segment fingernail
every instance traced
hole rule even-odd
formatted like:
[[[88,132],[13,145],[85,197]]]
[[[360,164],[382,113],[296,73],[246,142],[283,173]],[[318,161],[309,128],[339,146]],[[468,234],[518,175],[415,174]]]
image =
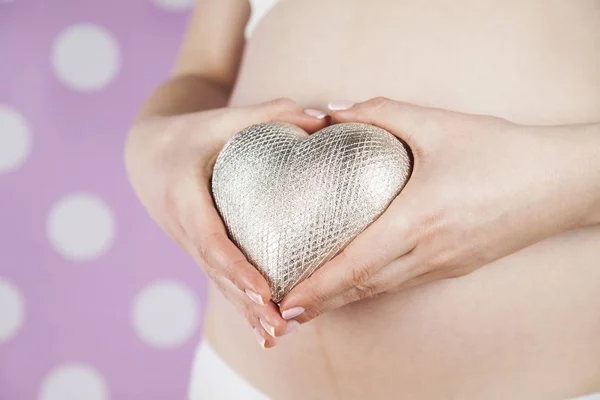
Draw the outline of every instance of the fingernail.
[[[264,320],[261,318],[259,318],[260,323],[267,333],[269,333],[272,337],[276,338],[275,332],[275,328],[269,324]]]
[[[250,299],[254,302],[260,305],[265,305],[265,304],[261,296],[258,294],[248,289],[246,289],[245,292]]]
[[[303,313],[306,310],[302,307],[293,307],[293,308],[286,310],[282,312],[282,317],[286,320],[288,320],[296,317]]]
[[[297,328],[300,324],[298,321],[294,320],[291,320],[287,322],[287,325],[284,334],[285,335],[291,332]]]
[[[257,340],[260,346],[264,349],[265,349],[265,346],[266,340],[263,336],[258,327],[255,327],[254,329],[254,333]]]
[[[314,117],[318,119],[324,119],[327,115],[327,114],[319,110],[315,109],[304,109],[304,113],[310,116]]]
[[[336,100],[334,101],[330,101],[328,104],[328,109],[332,111],[336,111],[347,110],[349,109],[356,104],[355,102],[343,100]]]

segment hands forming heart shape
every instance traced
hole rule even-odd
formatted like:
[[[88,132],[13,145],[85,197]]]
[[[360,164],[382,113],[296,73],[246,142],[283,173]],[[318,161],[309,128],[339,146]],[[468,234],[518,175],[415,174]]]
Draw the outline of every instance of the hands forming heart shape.
[[[192,256],[228,300],[245,316],[263,347],[275,346],[275,338],[319,315],[352,302],[438,280],[463,276],[486,264],[563,231],[600,223],[600,159],[597,155],[599,124],[545,127],[519,125],[497,117],[466,114],[377,98],[332,111],[329,115],[308,112],[288,98],[248,107],[228,107],[184,114],[143,117],[132,127],[126,147],[126,166],[132,184],[142,203],[166,233]],[[226,145],[230,137],[248,127]],[[408,148],[412,156],[412,171],[408,158]],[[263,125],[266,120],[279,123]]]
[[[330,113],[337,123],[304,140],[297,138],[305,134],[291,128],[276,129],[275,140],[261,151],[257,149],[266,142],[259,126],[246,130],[224,150],[215,167],[216,203],[234,240],[269,282],[284,318],[305,322],[323,313],[355,301],[437,280],[463,276],[488,263],[551,236],[598,220],[598,197],[586,196],[582,167],[594,158],[590,149],[595,143],[589,128],[570,129],[566,136],[564,127],[521,126],[497,117],[464,114],[377,98]],[[354,132],[385,132],[375,146],[365,145],[373,139],[345,138],[345,126]],[[381,127],[403,141],[391,140],[388,133],[373,126]],[[414,158],[413,171],[408,160],[408,147]],[[244,150],[243,135],[249,148]],[[232,177],[237,166],[239,177]]]

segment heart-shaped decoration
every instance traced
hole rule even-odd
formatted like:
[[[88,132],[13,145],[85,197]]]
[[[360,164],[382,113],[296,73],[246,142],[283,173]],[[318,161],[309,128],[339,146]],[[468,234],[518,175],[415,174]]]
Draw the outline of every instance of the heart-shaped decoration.
[[[333,257],[382,213],[405,185],[411,172],[411,159],[408,150],[403,143],[390,133],[378,127],[357,123],[347,123],[331,125],[309,136],[305,131],[291,124],[270,122],[254,125],[242,130],[227,142],[217,158],[212,174],[212,190],[215,203],[232,240],[267,280],[271,287],[273,302],[279,302],[296,285]]]

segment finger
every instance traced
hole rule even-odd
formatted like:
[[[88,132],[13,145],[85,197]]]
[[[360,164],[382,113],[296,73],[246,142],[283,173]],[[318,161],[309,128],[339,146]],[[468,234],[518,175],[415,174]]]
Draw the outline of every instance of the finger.
[[[437,279],[439,271],[429,272],[422,272],[427,270],[418,262],[418,258],[413,250],[382,268],[370,278],[364,282],[322,302],[315,308],[306,310],[298,319],[301,323],[305,323],[325,313],[355,302],[375,297],[388,292],[395,292],[408,289]]]
[[[384,292],[384,287],[373,284],[370,280],[369,280],[353,288],[335,295],[327,299],[306,308],[307,309],[294,319],[300,323],[305,323],[310,321],[325,313],[335,310],[354,302],[365,299],[374,297]]]
[[[283,113],[273,118],[273,121],[284,122],[295,125],[301,128],[309,134],[313,133],[328,126],[331,120],[330,116],[319,110],[309,109],[305,109],[301,111],[295,110],[291,112]]]
[[[463,276],[474,270],[467,268],[436,268],[426,262],[423,256],[419,255],[419,251],[415,250],[402,257],[395,260],[383,268],[360,287],[354,288],[343,294],[345,303],[360,300],[369,296],[369,291],[377,288],[376,292],[380,293],[387,292],[398,292],[403,291],[433,282],[447,279],[451,279]]]
[[[307,279],[296,286],[283,300],[280,304],[281,312],[297,307],[302,307],[306,310],[318,310],[320,304],[338,295],[364,283],[380,269],[398,257],[411,251],[415,245],[411,227],[410,213],[402,209],[402,192],[397,199],[391,204],[387,211],[368,227],[334,258],[320,268]]]
[[[244,255],[229,238],[221,219],[213,204],[212,199],[206,188],[201,188],[197,190],[184,190],[185,195],[178,196],[181,200],[179,204],[179,219],[186,234],[192,243],[200,258],[205,263],[210,275],[222,275],[234,283],[237,288],[258,304],[265,305],[270,299],[270,287],[265,279],[256,268],[249,263]]]
[[[430,275],[430,270],[428,265],[422,261],[418,249],[414,249],[405,255],[394,260],[381,269],[368,280],[358,287],[353,288],[343,294],[347,302],[357,301],[368,297],[370,291],[377,287],[377,293],[403,290],[404,288],[413,287],[410,285],[416,284],[420,281],[421,277]]]
[[[308,308],[298,319],[300,322],[304,323],[332,310],[337,309],[354,302],[375,297],[383,293],[388,292],[393,290],[397,281],[409,280],[416,274],[420,274],[421,271],[412,269],[408,266],[414,264],[414,249],[399,259],[393,261],[381,269],[372,276],[363,282],[352,287]]]
[[[278,307],[272,302],[268,302],[266,306],[260,306],[250,300],[238,290],[236,286],[230,281],[221,275],[215,279],[215,282],[223,294],[244,316],[249,324],[250,328],[254,330],[260,345],[265,348],[275,347],[276,343],[276,338],[285,334],[287,328],[290,323],[286,321],[281,317]]]
[[[452,269],[432,270],[406,280],[390,290],[395,292],[408,290],[420,286],[435,282],[451,279],[459,278],[471,273],[475,269],[469,268],[456,268]]]
[[[447,111],[439,109],[420,106],[408,103],[396,101],[383,97],[378,97],[359,103],[357,103],[348,109],[342,110],[332,111],[331,115],[336,121],[343,122],[360,122],[375,125],[387,130],[404,140],[411,148],[419,144],[415,140],[415,133],[423,134],[430,130],[423,129],[424,126],[430,126],[435,123],[436,117],[444,115]]]
[[[287,98],[280,98],[251,107],[247,110],[253,124],[268,121],[277,121],[290,123],[296,125],[310,133],[323,128],[328,124],[327,114],[323,112],[317,113],[320,110],[306,109],[302,107],[297,103],[291,99]]]
[[[236,133],[249,126],[260,123],[272,121],[277,121],[290,123],[295,125],[310,133],[323,128],[329,123],[328,118],[307,114],[301,106],[292,100],[287,98],[280,98],[272,101],[248,107],[234,107],[223,109],[212,119],[212,123],[218,124],[216,131],[223,132],[224,138],[228,139]]]
[[[472,272],[475,268],[471,267],[451,268],[436,268],[426,262],[424,258],[415,249],[382,268],[365,282],[320,303],[316,307],[307,309],[296,319],[303,324],[326,312],[337,309],[354,302],[377,296],[381,294],[404,291],[435,282],[462,277]]]
[[[288,323],[281,315],[278,307],[274,302],[269,302],[266,307],[259,307],[255,305],[253,306],[257,315],[260,326],[267,332],[270,337],[274,339],[285,334]]]

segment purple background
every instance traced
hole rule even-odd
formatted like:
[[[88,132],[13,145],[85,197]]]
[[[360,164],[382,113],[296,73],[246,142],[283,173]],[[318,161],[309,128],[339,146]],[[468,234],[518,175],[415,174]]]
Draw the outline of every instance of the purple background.
[[[139,203],[127,181],[122,160],[123,144],[129,127],[138,108],[153,87],[166,78],[180,42],[189,12],[165,9],[151,0],[19,0],[8,2],[0,1],[0,107],[16,109],[29,126],[31,148],[25,160],[14,169],[0,172],[0,279],[18,289],[24,301],[23,322],[8,339],[0,340],[0,400],[40,399],[44,381],[55,368],[70,363],[82,363],[93,367],[103,378],[109,399],[181,399],[185,397],[193,351],[200,338],[206,283],[201,271],[153,222]],[[119,71],[107,84],[92,90],[79,90],[64,83],[52,66],[54,42],[63,30],[79,23],[92,23],[112,33],[118,44]],[[114,216],[115,233],[107,250],[83,260],[72,260],[54,247],[47,231],[50,212],[58,200],[75,193],[85,193],[101,199]],[[134,328],[133,311],[135,296],[147,285],[161,280],[174,281],[188,288],[197,304],[197,323],[192,333],[172,346],[158,347],[140,337]],[[83,222],[70,230],[81,229],[83,237],[95,228]],[[67,386],[64,399],[79,393],[75,381],[72,391]],[[8,306],[0,304],[0,319]],[[0,132],[5,141],[10,132]]]
[[[0,400],[90,400],[185,399],[194,350],[201,337],[206,287],[205,277],[188,256],[166,237],[141,207],[128,183],[123,164],[123,142],[138,108],[150,91],[167,76],[183,34],[192,0],[0,0]],[[84,36],[67,43],[66,55],[61,52],[65,31],[84,26],[113,38],[116,74],[101,75],[107,64],[106,47]],[[64,199],[83,199],[89,208],[78,211]],[[53,63],[57,58],[67,64],[67,74]],[[93,204],[100,204],[107,213],[98,213]],[[22,137],[29,138],[31,144],[23,149]],[[24,126],[15,125],[15,114]],[[59,230],[52,229],[57,219]],[[261,5],[267,11],[270,2]]]

